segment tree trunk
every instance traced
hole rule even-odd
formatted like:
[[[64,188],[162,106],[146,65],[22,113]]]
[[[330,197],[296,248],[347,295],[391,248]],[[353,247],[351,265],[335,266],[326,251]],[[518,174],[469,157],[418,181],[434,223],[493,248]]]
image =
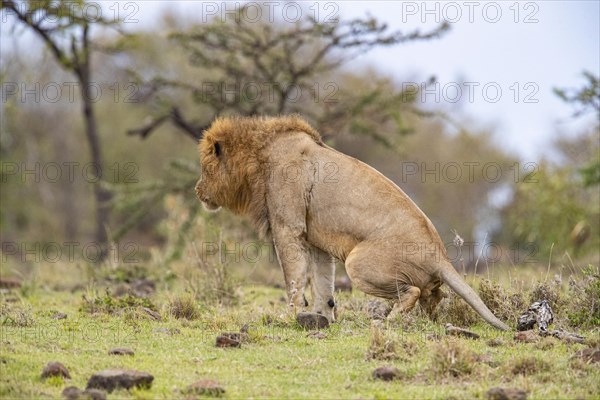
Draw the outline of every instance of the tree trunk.
[[[98,135],[96,119],[94,111],[92,98],[90,95],[90,76],[89,63],[85,62],[80,65],[78,73],[80,81],[80,86],[85,124],[85,131],[90,150],[91,162],[93,163],[92,176],[86,177],[92,182],[95,201],[96,224],[94,238],[95,244],[101,248],[100,259],[104,259],[108,251],[108,238],[106,227],[109,221],[110,210],[108,202],[111,197],[110,192],[101,186],[101,179],[104,166],[102,153]]]

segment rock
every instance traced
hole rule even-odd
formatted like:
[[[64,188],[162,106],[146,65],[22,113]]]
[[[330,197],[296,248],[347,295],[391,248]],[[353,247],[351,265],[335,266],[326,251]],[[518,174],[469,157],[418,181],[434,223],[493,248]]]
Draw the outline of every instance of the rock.
[[[401,374],[400,370],[398,368],[390,366],[382,366],[384,367],[379,367],[374,370],[372,375],[374,379],[377,379],[387,381],[391,381],[400,378]]]
[[[600,363],[600,348],[587,348],[576,352],[571,358],[578,358],[582,359],[585,363]]]
[[[125,348],[112,348],[114,349],[110,349],[108,352],[109,355],[127,355],[132,356],[135,354],[134,353],[131,349]]]
[[[150,388],[154,379],[153,375],[143,372],[134,370],[108,369],[95,373],[88,381],[86,390],[93,389],[100,389],[105,390],[109,393],[116,389],[120,388],[129,389],[133,387],[142,388]]]
[[[78,388],[74,386],[72,386],[65,388],[62,392],[62,396],[66,398],[68,400],[75,400],[79,399],[82,393],[82,391]]]
[[[63,397],[64,397],[68,400],[107,400],[106,392],[96,389],[88,389],[82,392],[78,387],[72,386],[64,389],[62,393]]]
[[[487,345],[491,347],[501,347],[505,345],[504,341],[500,338],[495,338],[487,341]]]
[[[488,390],[486,394],[487,399],[492,400],[527,400],[527,394],[525,390],[514,388],[504,388],[496,387]]]
[[[68,400],[106,400],[106,392],[102,390],[94,389],[87,389],[83,391],[77,387],[73,386],[69,386],[62,391],[62,396]]]
[[[497,361],[493,360],[492,356],[488,354],[481,354],[476,356],[475,360],[480,363],[485,364],[493,368],[495,368],[499,366],[501,364]]]
[[[325,339],[327,338],[327,334],[323,332],[319,331],[315,331],[308,334],[307,337],[309,337],[317,339]]]
[[[540,340],[539,336],[535,331],[531,330],[516,332],[514,338],[516,341],[528,343],[534,343]]]
[[[130,285],[132,293],[137,297],[141,297],[143,298],[148,297],[154,293],[156,289],[156,285],[154,281],[147,279],[143,278],[139,279],[133,281]]]
[[[65,319],[67,318],[67,314],[58,312],[51,317],[51,319],[60,320]]]
[[[559,330],[554,330],[546,332],[539,332],[545,336],[552,336],[558,338],[558,339],[567,343],[576,343],[585,344],[585,337],[577,334]]]
[[[383,320],[388,316],[392,309],[391,305],[387,303],[377,300],[370,300],[367,305],[367,314],[370,319],[379,320]]]
[[[341,292],[352,292],[352,284],[350,279],[346,276],[345,276],[335,280],[334,286],[336,291]]]
[[[227,347],[234,347],[238,348],[241,347],[241,342],[239,339],[239,333],[225,333],[218,336],[217,335],[216,342],[216,347],[226,348]]]
[[[44,368],[41,375],[41,378],[44,379],[51,377],[57,376],[68,379],[71,379],[69,372],[63,364],[59,362],[49,362]]]
[[[216,381],[209,379],[202,379],[187,387],[184,392],[189,395],[198,395],[219,396],[225,392],[225,389]]]
[[[147,314],[153,319],[157,321],[161,321],[161,317],[160,314],[146,307],[142,307],[142,311],[143,311]]]
[[[83,399],[98,400],[106,400],[107,398],[106,392],[102,390],[96,389],[86,389],[86,390],[82,392],[83,396]]]
[[[4,277],[6,278],[0,278],[0,288],[7,289],[21,288],[21,282],[17,279],[12,278],[8,278]]]
[[[441,335],[437,333],[430,333],[426,335],[426,339],[428,340],[435,341],[440,341],[441,339]]]
[[[180,330],[177,328],[172,328],[160,327],[152,330],[153,333],[161,333],[166,334],[170,336],[172,336],[176,334],[180,334]]]
[[[466,338],[477,339],[481,337],[477,334],[471,331],[458,327],[456,327],[449,323],[448,322],[445,326],[445,330],[447,335],[457,336],[468,337]]]
[[[296,315],[296,320],[301,327],[308,330],[311,329],[321,329],[329,327],[329,323],[328,319],[324,316],[320,314],[309,312],[301,312]]]

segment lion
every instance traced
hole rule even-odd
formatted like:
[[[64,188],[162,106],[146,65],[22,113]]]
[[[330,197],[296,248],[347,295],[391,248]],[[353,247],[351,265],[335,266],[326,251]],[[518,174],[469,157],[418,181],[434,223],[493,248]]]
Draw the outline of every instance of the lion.
[[[204,133],[199,145],[201,176],[195,187],[197,197],[209,211],[223,207],[250,218],[262,238],[271,238],[284,275],[286,293],[290,304],[298,311],[308,306],[304,292],[310,282],[313,304],[312,311],[323,315],[330,321],[334,321],[334,258],[344,262],[347,273],[355,287],[368,294],[393,301],[395,313],[410,311],[417,302],[431,315],[444,295],[440,288],[444,282],[458,294],[491,325],[502,330],[509,329],[486,306],[475,292],[459,275],[450,262],[440,237],[430,220],[399,187],[372,167],[326,145],[318,132],[298,115],[275,117],[225,117],[216,119]]]

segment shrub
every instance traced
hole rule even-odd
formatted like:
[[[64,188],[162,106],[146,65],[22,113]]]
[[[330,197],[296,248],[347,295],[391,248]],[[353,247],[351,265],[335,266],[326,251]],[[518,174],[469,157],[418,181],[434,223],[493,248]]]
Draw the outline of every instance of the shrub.
[[[450,376],[457,377],[467,375],[471,373],[476,361],[476,356],[466,345],[459,341],[455,340],[445,340],[434,345],[432,350],[431,367],[432,372],[438,377],[445,376]]]
[[[136,297],[129,294],[116,298],[111,295],[108,290],[107,290],[103,296],[99,296],[97,292],[91,295],[89,294],[82,294],[82,304],[80,307],[80,311],[92,314],[97,313],[115,314],[125,310],[145,307],[153,311],[156,311],[156,307],[149,299]]]
[[[479,294],[482,300],[491,311],[500,319],[506,321],[516,321],[518,317],[528,306],[526,303],[522,293],[518,292],[510,293],[509,290],[502,288],[497,282],[493,282],[487,279],[485,279],[480,282],[479,289]]]
[[[510,369],[513,375],[531,375],[550,370],[550,364],[544,360],[540,358],[533,356],[524,356],[517,359],[511,364]]]
[[[397,345],[396,341],[386,335],[381,328],[380,324],[374,323],[371,326],[369,349],[366,354],[366,360],[393,360],[398,358],[396,351]]]
[[[168,305],[169,313],[177,319],[181,319],[194,320],[198,318],[200,314],[200,312],[196,303],[194,296],[189,293],[184,294],[176,297],[171,300]]]
[[[569,283],[569,295],[570,300],[567,306],[567,316],[570,324],[575,327],[596,327],[600,326],[600,268],[589,265],[588,267],[583,269],[583,278],[579,280],[571,279]]]

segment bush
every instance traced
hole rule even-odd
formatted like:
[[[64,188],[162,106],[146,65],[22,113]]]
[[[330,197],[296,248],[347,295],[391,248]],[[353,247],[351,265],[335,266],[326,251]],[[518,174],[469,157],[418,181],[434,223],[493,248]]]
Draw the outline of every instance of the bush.
[[[567,316],[570,324],[575,327],[596,327],[600,326],[600,268],[590,265],[583,270],[583,278],[579,280],[571,279],[569,283],[569,295],[570,301],[567,305]]]
[[[493,282],[487,279],[481,281],[479,288],[479,295],[488,308],[500,319],[506,321],[516,321],[519,315],[528,308],[522,293],[518,292],[510,293],[510,290],[505,289],[496,282]]]
[[[108,290],[107,290],[103,296],[99,296],[97,292],[90,296],[87,294],[83,294],[82,299],[82,304],[80,307],[80,311],[92,314],[97,313],[115,314],[125,310],[135,309],[144,307],[156,312],[156,307],[149,299],[136,297],[129,294],[116,298],[111,295]]]
[[[432,350],[431,369],[437,377],[446,376],[450,376],[457,377],[467,375],[471,373],[476,362],[476,356],[466,345],[459,341],[455,340],[447,340],[435,344]]]
[[[181,319],[194,320],[198,318],[200,314],[200,312],[196,303],[194,296],[188,293],[181,295],[174,298],[169,302],[168,307],[169,313],[177,319]]]
[[[381,328],[379,324],[374,322],[371,327],[369,348],[366,355],[366,360],[393,360],[398,358],[396,351],[397,344],[396,341],[386,335]]]

